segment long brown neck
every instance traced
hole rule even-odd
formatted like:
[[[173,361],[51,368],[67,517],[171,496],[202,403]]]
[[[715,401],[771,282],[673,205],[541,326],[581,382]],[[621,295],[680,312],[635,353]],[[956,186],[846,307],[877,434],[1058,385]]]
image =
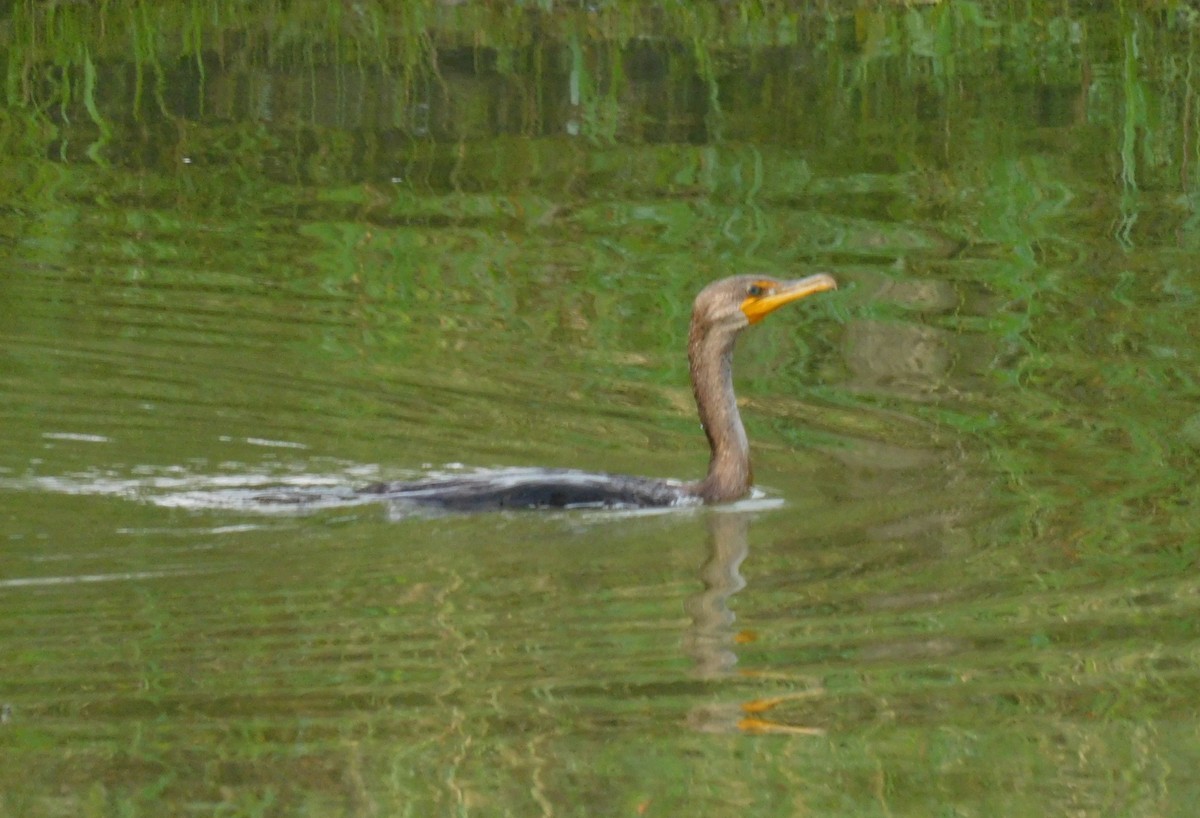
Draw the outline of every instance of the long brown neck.
[[[692,486],[692,490],[706,502],[721,502],[741,498],[748,492],[752,481],[748,442],[737,407],[732,380],[732,358],[737,331],[726,328],[706,326],[693,318],[688,347],[691,379],[700,419],[709,442],[711,453],[707,477],[702,481]]]

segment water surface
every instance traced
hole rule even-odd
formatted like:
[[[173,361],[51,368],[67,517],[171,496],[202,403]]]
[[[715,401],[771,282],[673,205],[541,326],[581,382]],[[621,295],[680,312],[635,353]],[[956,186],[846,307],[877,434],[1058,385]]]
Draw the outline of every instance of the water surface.
[[[6,815],[1188,815],[1200,784],[1197,533],[1197,333],[1195,21],[1182,9],[1094,12],[967,3],[825,15],[728,4],[689,11],[412,3],[400,17],[360,4],[321,16],[302,8],[182,18],[120,2],[21,8],[8,16],[0,226],[0,653],[0,812]],[[710,280],[733,273],[799,274],[830,270],[842,287],[775,314],[742,338],[735,366],[760,491],[720,510],[419,515],[354,496],[355,486],[447,470],[541,466],[693,479],[706,467],[683,356],[692,295]],[[255,500],[278,490],[312,497],[299,509]]]

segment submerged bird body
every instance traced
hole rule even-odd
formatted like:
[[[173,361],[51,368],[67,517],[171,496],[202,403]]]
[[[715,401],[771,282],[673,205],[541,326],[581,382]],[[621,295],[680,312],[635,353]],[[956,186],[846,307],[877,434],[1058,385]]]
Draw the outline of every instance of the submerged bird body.
[[[748,493],[752,483],[748,441],[737,407],[732,380],[732,359],[736,339],[742,330],[782,306],[812,294],[836,288],[834,279],[824,273],[791,282],[762,276],[737,276],[716,281],[703,289],[695,298],[688,342],[689,368],[696,404],[711,452],[706,478],[694,483],[567,470],[509,469],[371,485],[359,491],[386,499],[455,511],[473,511],[502,508],[659,507],[699,502],[716,503],[739,499]]]
[[[524,469],[501,469],[434,477],[413,481],[377,484],[361,489],[360,493],[379,494],[385,499],[451,511],[466,512],[504,509],[643,508],[664,507],[686,503],[690,497],[687,484],[667,480],[573,470],[528,468]]]

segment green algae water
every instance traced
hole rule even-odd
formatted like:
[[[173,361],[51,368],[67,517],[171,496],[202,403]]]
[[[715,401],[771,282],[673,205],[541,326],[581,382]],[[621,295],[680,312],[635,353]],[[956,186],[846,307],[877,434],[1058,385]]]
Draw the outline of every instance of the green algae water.
[[[1187,6],[965,3],[865,8],[795,4],[181,4],[112,3],[20,4],[0,16],[4,82],[0,146],[0,815],[1189,816],[1200,791],[1199,344],[1199,19]],[[414,515],[352,493],[373,482],[480,468],[561,467],[682,479],[702,476],[708,457],[687,381],[685,345],[692,296],[711,280],[739,272],[793,276],[830,271],[841,287],[776,313],[741,338],[734,371],[759,491],[733,506],[656,511]],[[265,506],[254,499],[282,489],[312,498],[300,507]]]

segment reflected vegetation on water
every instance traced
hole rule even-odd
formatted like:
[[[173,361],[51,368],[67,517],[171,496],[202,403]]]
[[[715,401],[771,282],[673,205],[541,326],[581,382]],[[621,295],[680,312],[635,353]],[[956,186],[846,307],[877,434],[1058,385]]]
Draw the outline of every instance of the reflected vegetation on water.
[[[0,815],[112,815],[1189,815],[1200,760],[1197,526],[1200,103],[1194,81],[1200,19],[1190,6],[959,2],[908,6],[771,3],[144,4],[21,3],[0,14],[4,95],[0,111],[0,429]],[[564,468],[689,480],[703,476],[708,454],[693,408],[685,351],[692,296],[712,279],[746,271],[791,277],[829,270],[842,288],[770,319],[740,341],[735,372],[759,490],[742,504],[656,513],[412,514],[354,493],[368,483],[475,469]],[[262,496],[305,496],[304,504],[262,504]]]

